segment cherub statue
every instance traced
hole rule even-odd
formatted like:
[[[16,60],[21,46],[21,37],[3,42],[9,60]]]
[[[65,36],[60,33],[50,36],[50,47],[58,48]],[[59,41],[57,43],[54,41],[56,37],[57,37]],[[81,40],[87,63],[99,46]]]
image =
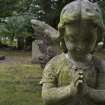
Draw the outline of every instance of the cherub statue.
[[[93,55],[94,49],[98,41],[97,41],[100,34],[99,33],[99,32],[103,33],[104,27],[102,19],[100,10],[97,4],[98,3],[93,3],[87,0],[78,0],[70,3],[66,5],[63,9],[61,13],[60,20],[58,27],[58,32],[57,36],[54,37],[58,37],[63,43],[67,50],[66,53],[63,53],[55,57],[49,61],[44,70],[41,82],[42,86],[42,96],[43,100],[46,105],[105,105],[105,63],[102,59],[98,58]]]

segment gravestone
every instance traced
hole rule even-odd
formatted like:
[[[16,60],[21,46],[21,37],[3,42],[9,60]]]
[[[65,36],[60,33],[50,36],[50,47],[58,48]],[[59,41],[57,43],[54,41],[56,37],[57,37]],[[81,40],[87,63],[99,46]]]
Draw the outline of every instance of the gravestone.
[[[39,65],[39,57],[44,55],[43,54],[40,50],[39,47],[39,45],[37,45],[43,41],[41,40],[34,40],[32,43],[32,63],[38,63]]]

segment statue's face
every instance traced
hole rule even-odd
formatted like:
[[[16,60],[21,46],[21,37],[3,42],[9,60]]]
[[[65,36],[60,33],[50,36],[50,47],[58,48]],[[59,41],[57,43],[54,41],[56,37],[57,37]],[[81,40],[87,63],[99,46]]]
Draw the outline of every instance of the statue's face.
[[[66,46],[69,52],[70,52],[77,55],[84,55],[89,53],[93,51],[96,43],[97,37],[97,26],[91,22],[86,20],[81,22],[79,21],[72,21],[66,24],[65,23],[65,28],[64,39]]]

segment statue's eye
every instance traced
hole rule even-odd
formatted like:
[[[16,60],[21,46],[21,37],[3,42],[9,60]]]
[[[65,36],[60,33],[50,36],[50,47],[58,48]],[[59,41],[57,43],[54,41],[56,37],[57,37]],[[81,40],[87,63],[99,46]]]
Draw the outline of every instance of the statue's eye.
[[[88,37],[84,39],[84,42],[88,42],[89,43],[93,42],[95,38],[93,37],[95,36],[90,36],[92,37]]]

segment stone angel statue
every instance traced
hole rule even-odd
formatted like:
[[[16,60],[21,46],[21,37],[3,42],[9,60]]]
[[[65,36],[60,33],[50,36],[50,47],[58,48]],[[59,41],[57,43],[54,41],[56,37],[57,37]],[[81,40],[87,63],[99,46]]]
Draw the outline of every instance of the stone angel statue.
[[[96,45],[101,38],[104,32],[104,26],[102,17],[100,9],[97,3],[94,3],[88,0],[77,0],[73,1],[68,4],[62,9],[60,17],[60,21],[58,25],[58,31],[53,28],[50,26],[44,23],[40,23],[39,21],[33,20],[32,21],[33,27],[35,31],[39,31],[38,28],[43,31],[43,33],[47,35],[55,42],[58,38],[62,43],[64,47],[65,45],[66,51],[67,52],[62,52],[61,54],[56,56],[49,61],[45,67],[43,73],[42,78],[40,82],[42,85],[42,98],[45,105],[105,105],[105,61],[101,59],[96,57],[93,55]]]

